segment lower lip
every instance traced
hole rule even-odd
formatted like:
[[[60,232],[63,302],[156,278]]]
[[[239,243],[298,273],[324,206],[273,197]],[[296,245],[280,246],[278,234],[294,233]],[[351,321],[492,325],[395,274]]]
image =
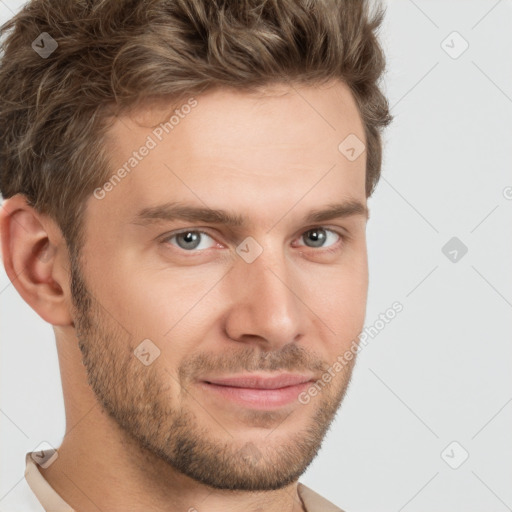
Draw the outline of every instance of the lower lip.
[[[225,400],[229,400],[243,406],[264,410],[279,408],[295,401],[298,403],[298,396],[311,385],[311,382],[307,382],[296,385],[275,389],[266,389],[244,388],[218,385],[209,383],[204,381],[200,383],[203,388],[217,395]]]

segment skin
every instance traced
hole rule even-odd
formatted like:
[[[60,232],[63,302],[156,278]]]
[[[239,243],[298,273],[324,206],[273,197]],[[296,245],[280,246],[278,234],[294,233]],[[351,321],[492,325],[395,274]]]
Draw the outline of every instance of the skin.
[[[8,275],[25,301],[55,329],[66,413],[66,433],[55,462],[40,472],[63,498],[77,511],[202,511],[303,511],[296,483],[318,451],[350,382],[354,358],[306,406],[296,400],[275,410],[256,410],[223,400],[199,387],[200,378],[256,371],[270,375],[285,371],[312,372],[317,378],[345,352],[364,327],[368,282],[366,239],[367,215],[354,215],[314,224],[301,220],[309,211],[352,199],[366,206],[365,183],[366,153],[350,162],[337,147],[352,132],[364,141],[364,130],[353,96],[344,84],[336,80],[320,87],[279,85],[258,94],[224,89],[205,92],[196,97],[198,104],[103,200],[91,196],[86,204],[85,241],[79,265],[71,262],[60,230],[52,219],[33,210],[20,194],[6,201],[0,215],[4,264]],[[153,105],[118,119],[109,132],[113,171],[119,168],[144,142],[154,126],[162,121],[163,105]],[[245,216],[247,223],[234,229],[221,224],[163,220],[147,225],[132,222],[138,210],[170,201],[224,210]],[[239,256],[235,249],[250,235],[264,250],[251,264]],[[150,339],[161,354],[147,367],[132,352],[145,339]],[[188,248],[172,234],[184,228],[204,230],[199,248]],[[310,234],[313,227],[323,227],[326,241],[318,247]]]

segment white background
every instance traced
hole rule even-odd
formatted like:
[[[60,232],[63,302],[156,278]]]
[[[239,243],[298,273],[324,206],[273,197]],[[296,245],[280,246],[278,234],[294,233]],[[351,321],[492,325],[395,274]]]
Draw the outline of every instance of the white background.
[[[350,389],[320,453],[300,480],[348,512],[382,511],[399,512],[455,510],[497,512],[512,510],[512,321],[512,199],[512,154],[512,1],[397,0],[387,2],[387,17],[381,34],[389,65],[384,87],[396,119],[386,132],[383,172],[379,186],[369,202],[371,215],[367,230],[370,270],[370,284],[366,326],[371,325],[397,300],[405,307],[360,353]],[[7,278],[2,265],[0,272],[0,499],[23,477],[25,454],[44,440],[58,447],[64,433],[64,410],[53,330],[25,304]],[[469,249],[457,262],[450,261],[441,248],[455,236]],[[0,1],[0,23],[21,7],[21,1]],[[470,457],[457,469],[452,469],[440,455],[453,440],[458,443],[445,457],[454,465],[465,449]],[[458,57],[466,42],[470,46]]]

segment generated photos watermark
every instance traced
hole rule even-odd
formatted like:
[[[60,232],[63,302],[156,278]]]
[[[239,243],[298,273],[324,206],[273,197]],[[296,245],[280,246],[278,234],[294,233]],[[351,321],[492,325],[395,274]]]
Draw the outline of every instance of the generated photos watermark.
[[[342,371],[345,366],[355,357],[360,350],[367,345],[370,340],[374,338],[403,310],[403,306],[399,301],[395,301],[384,313],[380,313],[379,317],[371,326],[366,326],[356,339],[352,340],[350,348],[346,350],[343,354],[338,355],[335,362],[325,371],[321,378],[314,382],[309,388],[298,395],[298,400],[301,404],[305,405],[309,403],[313,397],[317,396],[322,389],[338,374]]]
[[[145,157],[149,155],[151,151],[157,147],[158,143],[162,141],[192,110],[199,103],[193,96],[184,104],[174,110],[174,114],[166,121],[161,123],[153,129],[151,134],[147,136],[146,141],[138,149],[133,151],[132,155],[110,178],[103,186],[95,189],[93,194],[96,199],[101,200],[105,198],[108,192],[112,191]]]

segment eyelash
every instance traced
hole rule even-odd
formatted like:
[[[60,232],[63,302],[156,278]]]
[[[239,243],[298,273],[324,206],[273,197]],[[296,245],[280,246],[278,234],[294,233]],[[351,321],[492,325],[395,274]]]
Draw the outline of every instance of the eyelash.
[[[304,231],[299,238],[305,234],[316,229],[321,229],[335,234],[339,236],[339,240],[331,246],[326,248],[318,247],[316,252],[329,253],[333,253],[338,252],[348,237],[339,231],[328,228],[325,226],[313,226]],[[213,239],[215,238],[206,231],[199,229],[184,229],[167,235],[160,241],[165,245],[173,238],[182,234],[191,232],[203,234]],[[201,254],[209,249],[195,250],[187,251],[171,244],[174,249],[175,249],[183,253],[190,253],[190,255]],[[314,247],[300,246],[314,250]]]

